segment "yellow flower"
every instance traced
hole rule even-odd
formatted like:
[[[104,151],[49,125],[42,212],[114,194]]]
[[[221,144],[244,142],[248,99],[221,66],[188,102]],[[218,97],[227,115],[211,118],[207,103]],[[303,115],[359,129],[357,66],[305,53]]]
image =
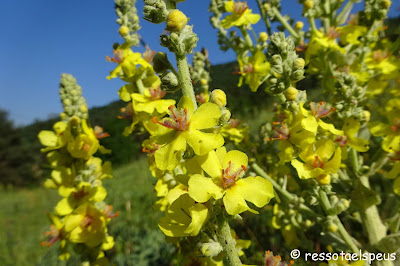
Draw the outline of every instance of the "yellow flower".
[[[94,133],[93,129],[88,127],[86,120],[82,120],[81,127],[83,132],[76,137],[70,138],[67,145],[67,149],[71,156],[77,158],[88,160],[93,154],[97,152],[97,151],[100,146],[99,142]]]
[[[247,140],[249,137],[249,128],[248,126],[244,126],[241,124],[241,120],[234,119],[230,119],[228,123],[224,126],[219,131],[224,138],[227,138],[237,144],[241,143],[243,140]]]
[[[228,15],[226,18],[221,21],[221,25],[225,28],[228,29],[232,27],[233,26],[239,26],[251,24],[256,24],[260,19],[260,15],[258,14],[252,14],[252,10],[248,8],[247,4],[248,3],[244,2],[227,1],[226,3],[225,1],[225,10],[228,12],[232,13],[232,15]]]
[[[339,147],[335,148],[335,144],[331,140],[327,139],[321,139],[316,143],[314,151],[314,145],[310,145],[304,149],[299,155],[300,159],[305,163],[303,163],[296,159],[291,162],[293,167],[295,167],[297,171],[300,178],[303,179],[316,178],[325,181],[326,175],[336,173],[340,166],[341,160],[341,150]]]
[[[208,216],[208,209],[205,205],[201,203],[197,203],[186,193],[179,197],[171,204],[166,212],[165,216],[160,219],[159,226],[165,235],[172,237],[177,237],[196,236],[200,231],[202,227],[207,220]]]
[[[266,58],[265,54],[261,51],[257,51],[254,56],[250,57],[247,63],[244,63],[242,59],[238,59],[240,70],[241,77],[240,77],[238,86],[241,86],[244,78],[246,84],[250,87],[253,92],[257,91],[258,88],[261,84],[264,78],[267,76],[270,69],[270,65]]]
[[[344,135],[338,136],[336,137],[335,142],[339,142],[342,147],[346,145],[346,144],[352,148],[360,152],[365,152],[369,149],[368,144],[369,142],[366,140],[361,138],[355,137],[360,127],[360,122],[356,120],[353,118],[347,118],[344,123],[343,129],[344,133]]]
[[[305,119],[302,119],[301,124],[303,128],[311,132],[317,132],[318,128],[319,127],[330,132],[335,135],[344,135],[343,131],[336,129],[333,124],[323,122],[321,118],[325,117],[331,114],[335,110],[333,107],[329,108],[325,107],[325,102],[313,103],[315,102],[310,102],[311,112],[307,111],[300,103],[300,112],[304,115]]]
[[[319,31],[313,31],[312,34],[310,41],[309,41],[305,55],[305,60],[307,65],[309,63],[311,58],[321,53],[334,52],[338,52],[344,54],[345,50],[345,49],[341,47],[337,44],[336,40],[339,35],[337,30],[333,28],[329,28],[327,35]]]
[[[41,131],[38,135],[38,137],[42,145],[47,146],[46,148],[41,149],[41,152],[47,152],[51,150],[59,149],[65,146],[70,136],[70,133],[68,129],[67,131],[67,123],[61,121],[56,123],[55,123],[53,127],[54,131],[44,130]]]
[[[129,78],[135,75],[137,71],[137,64],[146,67],[152,67],[147,61],[143,59],[141,53],[134,53],[131,49],[127,44],[123,44],[113,51],[114,55],[112,58],[106,57],[107,61],[114,62],[118,64],[118,65],[114,70],[110,72],[110,74],[106,79],[111,79],[120,76],[125,78]]]
[[[161,90],[160,88],[155,88],[150,87],[150,88],[145,90],[144,95],[136,93],[134,93],[131,95],[133,103],[133,107],[136,112],[141,113],[146,113],[152,117],[157,116],[162,116],[168,113],[168,107],[175,104],[175,100],[169,99],[161,99],[165,96],[166,92]]]
[[[367,33],[367,29],[366,27],[352,24],[348,24],[348,25],[338,28],[339,33],[340,31],[340,36],[339,38],[341,43],[345,45],[350,44],[356,45],[360,44],[359,38]]]
[[[378,72],[382,73],[383,77],[381,78],[388,79],[395,78],[398,76],[399,70],[399,65],[394,56],[386,50],[376,50],[366,55],[365,62],[367,66],[367,68]]]
[[[99,202],[104,200],[107,194],[107,192],[105,188],[101,186],[93,186],[87,182],[80,182],[76,187],[70,188],[63,187],[63,186],[59,188],[59,194],[64,197],[57,205],[55,209],[58,215],[64,216],[70,214],[75,208],[84,203],[88,201],[93,202]]]
[[[165,118],[161,121],[153,120],[157,123],[161,125],[154,134],[154,138],[156,143],[163,146],[155,152],[155,159],[157,167],[161,170],[172,170],[180,162],[183,153],[186,149],[187,144],[193,149],[195,154],[202,155],[206,154],[216,148],[221,147],[224,143],[223,137],[218,133],[212,133],[204,132],[201,130],[210,129],[217,125],[221,114],[220,108],[216,104],[210,103],[204,103],[193,113],[194,106],[190,98],[184,95],[178,104],[177,108],[170,106],[170,117]]]
[[[260,208],[267,204],[274,196],[272,184],[267,180],[259,176],[255,177],[251,176],[246,178],[242,178],[245,173],[248,162],[247,154],[234,150],[227,153],[225,147],[223,147],[202,156],[197,156],[196,160],[200,164],[202,168],[211,178],[206,177],[202,175],[196,174],[190,177],[188,184],[189,186],[189,195],[197,202],[207,202],[211,197],[217,200],[223,198],[223,203],[228,214],[235,215],[247,211],[258,213],[250,208],[245,201],[248,201]]]
[[[84,243],[89,247],[93,247],[97,246],[102,243],[105,239],[107,230],[105,217],[104,217],[102,212],[100,211],[90,203],[85,203],[81,205],[65,218],[65,231],[69,233],[68,240],[73,243]]]

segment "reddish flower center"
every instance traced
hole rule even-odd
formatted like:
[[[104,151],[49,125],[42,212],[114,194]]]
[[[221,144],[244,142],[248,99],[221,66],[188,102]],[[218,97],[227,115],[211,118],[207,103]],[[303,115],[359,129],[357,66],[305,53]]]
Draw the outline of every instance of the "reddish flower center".
[[[124,59],[124,55],[123,50],[120,50],[116,49],[118,50],[113,50],[113,52],[114,56],[110,58],[109,56],[106,56],[106,60],[109,62],[114,62],[120,64]]]
[[[377,63],[379,63],[390,56],[390,53],[386,50],[376,50],[378,51],[374,51],[372,56],[373,56],[374,61]]]
[[[184,131],[188,130],[189,126],[189,120],[186,108],[178,110],[175,108],[176,107],[172,105],[168,108],[170,112],[170,118],[166,118],[161,122],[157,120],[157,116],[153,118],[153,122],[172,129],[180,131]]]
[[[315,159],[313,163],[313,167],[316,168],[322,168],[323,170],[324,163],[322,159],[318,156],[317,155],[313,157],[315,157]]]
[[[276,140],[285,140],[289,138],[290,133],[286,123],[278,122],[273,122],[273,128],[274,132],[272,137],[271,138],[267,137],[266,139],[267,141]],[[275,127],[275,125],[280,125],[280,127]]]
[[[153,88],[151,87],[149,88],[150,96],[153,101],[158,100],[162,98],[166,95],[166,91],[164,91],[159,88]]]
[[[392,126],[391,124],[391,129],[393,132],[400,133],[400,119],[398,118],[396,118],[393,124]]]
[[[335,140],[335,142],[339,143],[341,147],[344,147],[347,143],[347,137],[345,136],[337,136]]]
[[[242,121],[243,120],[235,119],[230,119],[229,124],[231,128],[238,128]]]
[[[81,222],[81,227],[86,228],[93,224],[94,220],[94,218],[92,216],[88,215],[86,215]]]
[[[329,115],[330,114],[336,110],[332,107],[330,108],[326,108],[325,103],[326,102],[319,102],[318,104],[313,102],[310,102],[311,111],[313,116],[318,119]]]
[[[123,115],[117,117],[120,119],[125,119],[132,118],[134,113],[133,106],[132,108],[132,104],[130,101],[126,107],[122,107],[120,110],[122,114]]]
[[[82,187],[81,189],[76,192],[72,192],[73,197],[77,200],[81,199],[88,195],[90,193],[87,191],[85,191],[85,187]]]
[[[327,32],[327,37],[332,40],[336,39],[340,36],[340,32],[335,28],[333,27],[329,27],[328,31]]]
[[[113,208],[113,206],[111,205],[105,205],[103,209],[103,215],[107,218],[114,218],[119,216],[119,211],[118,211],[115,213],[112,212]]]
[[[239,178],[241,178],[244,174],[246,170],[246,167],[243,165],[242,164],[240,168],[235,169],[234,165],[230,160],[227,168],[222,170],[222,185],[224,189],[226,189],[236,184],[236,180]]]
[[[58,241],[61,237],[61,231],[54,226],[55,225],[50,225],[50,231],[48,231],[43,234],[48,237],[50,238],[46,241],[41,242],[41,245],[49,247]]]
[[[234,2],[234,14],[238,15],[242,15],[248,8],[247,2],[243,1],[245,2]]]

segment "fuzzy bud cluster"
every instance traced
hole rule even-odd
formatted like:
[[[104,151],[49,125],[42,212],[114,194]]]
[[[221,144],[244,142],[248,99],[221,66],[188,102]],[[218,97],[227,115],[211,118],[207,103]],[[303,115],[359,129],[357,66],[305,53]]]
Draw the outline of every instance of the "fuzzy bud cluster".
[[[196,47],[198,39],[197,35],[193,31],[193,26],[185,25],[180,32],[172,32],[168,35],[164,34],[160,36],[161,45],[169,49],[169,51],[175,53],[179,55],[183,55],[192,53],[193,49]]]
[[[144,19],[153,23],[157,24],[161,23],[165,21],[168,15],[168,11],[165,2],[161,0],[144,0],[145,4],[143,12],[144,12]]]
[[[285,38],[284,32],[278,32],[280,33],[275,33],[271,36],[269,45],[268,46],[268,54],[271,59],[270,61],[271,65],[271,70],[272,76],[267,80],[270,86],[269,91],[274,94],[278,94],[283,92],[296,83],[304,78],[304,67],[305,63],[303,59],[298,57],[295,51],[295,45],[293,39],[290,37]]]
[[[61,77],[59,93],[64,110],[65,111],[61,114],[61,118],[67,122],[73,116],[77,117],[81,119],[88,119],[88,110],[87,105],[85,100],[82,96],[82,88],[77,83],[76,79],[72,75],[63,73]]]
[[[135,1],[127,0],[115,0],[116,5],[115,10],[118,17],[116,22],[121,25],[119,32],[122,38],[124,38],[125,42],[131,45],[138,46],[139,44],[139,38],[136,32],[140,29],[139,22],[139,18],[137,15],[137,10],[135,7]]]
[[[350,74],[345,72],[341,72],[337,77],[335,85],[336,90],[335,95],[337,99],[335,106],[338,116],[342,118],[355,117],[361,120],[363,115],[363,103],[366,99],[365,94],[365,88],[358,85],[357,80],[354,76]]]

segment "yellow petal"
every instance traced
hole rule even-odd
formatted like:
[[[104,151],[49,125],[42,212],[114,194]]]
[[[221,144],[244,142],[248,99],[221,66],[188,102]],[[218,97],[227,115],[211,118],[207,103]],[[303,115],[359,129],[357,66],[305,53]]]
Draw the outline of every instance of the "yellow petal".
[[[212,197],[215,199],[219,199],[223,196],[223,192],[222,188],[216,185],[211,178],[209,178],[199,175],[193,175],[189,180],[189,194],[191,198],[192,198],[196,201],[201,203],[206,202]]]
[[[191,129],[204,129],[211,128],[217,125],[220,117],[221,117],[221,113],[220,109],[216,104],[212,103],[204,103],[197,109],[193,116],[190,120],[190,123]]]
[[[196,155],[204,155],[210,152],[210,151],[220,147],[224,144],[224,139],[221,134],[208,133],[202,132],[198,130],[190,130],[186,136],[187,143],[192,147]]]
[[[274,192],[272,184],[267,180],[259,176],[253,177],[251,176],[240,180],[236,182],[236,186],[237,186],[241,194],[245,200],[251,202],[255,205],[260,208],[266,205],[274,196]]]

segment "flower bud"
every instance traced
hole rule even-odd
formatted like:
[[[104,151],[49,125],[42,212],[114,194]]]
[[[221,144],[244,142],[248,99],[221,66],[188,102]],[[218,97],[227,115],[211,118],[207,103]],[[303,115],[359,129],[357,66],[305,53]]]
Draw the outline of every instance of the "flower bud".
[[[174,73],[170,72],[167,73],[162,75],[161,80],[161,88],[166,91],[171,92],[176,91],[179,87],[179,82],[177,77]]]
[[[368,111],[363,111],[363,116],[366,122],[368,122],[370,119],[371,113]]]
[[[127,36],[129,33],[130,32],[128,27],[124,25],[120,27],[119,32],[121,36],[122,37]]]
[[[321,175],[318,177],[316,179],[320,185],[329,185],[330,183],[330,179],[331,179],[329,174],[323,174],[325,175]]]
[[[179,10],[176,9],[171,11],[170,12],[167,17],[167,24],[166,29],[173,32],[180,32],[187,23],[188,21],[188,19],[184,13]]]
[[[258,41],[262,43],[266,42],[268,39],[268,34],[265,32],[260,32],[259,35],[259,39]]]
[[[305,62],[303,58],[299,58],[297,59],[296,59],[294,63],[294,67],[297,69],[303,69],[305,65]]]
[[[265,3],[263,6],[264,10],[267,12],[271,9],[271,5],[269,3]]]
[[[167,70],[171,67],[171,65],[168,59],[167,54],[160,52],[159,52],[155,54],[153,58],[153,68],[155,72],[160,73],[161,73]]]
[[[299,31],[302,30],[303,26],[304,28],[304,23],[301,21],[297,21],[294,26],[295,30]]]
[[[339,229],[338,228],[335,224],[331,223],[329,223],[327,227],[328,231],[331,232],[335,232]]]
[[[231,117],[231,112],[229,110],[225,109],[224,108],[221,112],[222,114],[219,120],[220,123],[223,124],[227,122],[228,122]]]
[[[389,8],[391,4],[391,0],[383,0],[382,2],[382,6],[386,9],[388,9]]]
[[[211,242],[203,243],[201,246],[201,252],[202,252],[204,256],[210,257],[214,257],[216,256],[223,251],[223,248],[219,242],[216,242],[212,240],[209,241]]]
[[[205,79],[201,79],[200,82],[202,86],[204,86],[208,84],[208,81]]]
[[[221,108],[221,107],[225,107],[227,103],[226,95],[225,92],[219,89],[216,89],[212,91],[211,96],[211,102],[215,103],[216,104]]]
[[[311,0],[306,0],[304,3],[304,7],[307,9],[311,9],[314,5],[313,1]]]
[[[285,92],[286,93],[284,93],[287,100],[292,101],[296,100],[298,95],[298,90],[292,86],[288,88]]]

